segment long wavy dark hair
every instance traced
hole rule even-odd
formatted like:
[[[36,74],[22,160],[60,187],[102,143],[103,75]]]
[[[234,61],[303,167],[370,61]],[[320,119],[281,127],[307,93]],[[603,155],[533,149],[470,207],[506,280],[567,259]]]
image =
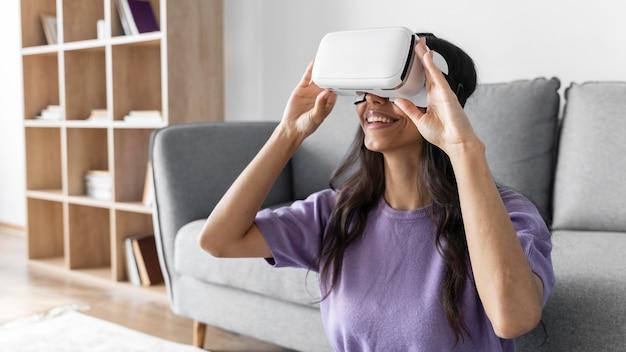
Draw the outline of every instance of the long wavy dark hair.
[[[368,150],[364,143],[364,131],[358,126],[354,139],[342,161],[334,171],[329,182],[329,187],[337,192],[337,203],[330,216],[322,242],[320,253],[315,263],[319,270],[321,280],[327,283],[330,278],[331,285],[328,290],[318,302],[325,300],[336,285],[341,273],[344,253],[349,246],[361,237],[365,227],[368,214],[375,206],[384,192],[384,161],[382,153]],[[469,265],[469,255],[461,211],[457,185],[451,162],[446,153],[436,146],[424,139],[421,150],[422,172],[420,176],[431,199],[430,216],[436,227],[435,246],[445,261],[445,276],[440,289],[440,297],[448,322],[455,335],[455,345],[463,338],[464,333],[471,338],[469,330],[463,318],[459,302],[465,288]],[[453,44],[430,33],[416,33],[421,37],[425,37],[428,47],[440,53],[447,60],[449,73],[444,77],[459,100],[460,105],[464,107],[469,96],[476,90],[477,76],[473,60],[461,49]],[[497,188],[505,187],[496,181]],[[348,176],[343,182],[344,176]]]

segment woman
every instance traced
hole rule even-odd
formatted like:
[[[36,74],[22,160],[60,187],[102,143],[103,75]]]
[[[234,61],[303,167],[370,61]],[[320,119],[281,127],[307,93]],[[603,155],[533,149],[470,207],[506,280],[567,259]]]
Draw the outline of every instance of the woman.
[[[217,257],[262,257],[275,267],[289,266],[306,268],[320,273],[320,288],[323,294],[320,306],[325,332],[336,351],[514,351],[514,339],[531,330],[539,323],[542,310],[555,282],[550,255],[551,245],[550,232],[533,203],[520,194],[493,181],[485,156],[485,146],[474,132],[463,107],[476,86],[476,72],[471,58],[456,46],[432,35],[420,36],[415,50],[425,68],[429,106],[425,109],[414,106],[408,100],[397,98],[393,101],[367,93],[355,102],[360,125],[348,155],[333,175],[328,188],[279,209],[259,209],[280,172],[305,138],[313,133],[330,113],[336,101],[335,93],[318,88],[311,80],[312,61],[288,101],[282,120],[268,141],[224,195],[207,220],[199,238],[202,248]],[[433,63],[429,47],[443,55],[449,65],[449,75],[444,75]],[[336,181],[355,164],[357,170],[338,186]]]

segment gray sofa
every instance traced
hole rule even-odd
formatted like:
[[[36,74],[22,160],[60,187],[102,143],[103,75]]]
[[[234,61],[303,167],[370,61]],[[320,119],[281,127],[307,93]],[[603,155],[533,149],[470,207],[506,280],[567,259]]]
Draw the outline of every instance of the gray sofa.
[[[543,345],[545,334],[541,325],[516,341],[520,351],[626,351],[626,82],[591,82],[570,85],[564,92],[565,106],[560,110],[559,79],[539,78],[495,84],[480,84],[465,108],[477,132],[486,144],[488,161],[495,179],[518,190],[534,201],[552,230],[552,257],[557,283],[542,315],[549,336]],[[198,321],[302,351],[330,351],[322,328],[319,305],[309,303],[319,297],[318,273],[295,268],[273,268],[262,258],[215,258],[198,248],[197,237],[205,219],[230,185],[263,145],[278,121],[201,123],[170,126],[153,132],[150,145],[156,201],[153,217],[160,260],[172,309],[175,313]],[[282,172],[263,205],[272,208],[290,204],[328,186],[329,175],[344,154],[358,126],[353,105],[341,99],[333,112],[316,132],[306,140]]]

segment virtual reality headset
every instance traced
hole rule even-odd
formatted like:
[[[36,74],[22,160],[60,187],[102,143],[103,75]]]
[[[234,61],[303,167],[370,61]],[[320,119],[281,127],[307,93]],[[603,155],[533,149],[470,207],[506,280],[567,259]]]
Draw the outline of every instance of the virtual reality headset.
[[[316,54],[312,71],[312,80],[318,87],[330,89],[339,95],[355,96],[355,100],[363,99],[366,93],[370,93],[393,100],[397,96],[411,101],[418,107],[427,107],[426,83],[423,65],[415,53],[414,48],[417,43],[418,36],[406,27],[390,27],[384,28],[331,32],[326,34],[321,40]],[[449,73],[446,60],[438,53],[433,51],[433,63],[445,74]]]

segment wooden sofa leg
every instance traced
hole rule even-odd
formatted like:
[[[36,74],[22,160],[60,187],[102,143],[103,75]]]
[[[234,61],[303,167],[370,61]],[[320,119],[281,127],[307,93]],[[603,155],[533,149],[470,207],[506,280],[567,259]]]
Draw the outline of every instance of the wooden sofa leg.
[[[205,347],[204,346],[205,337],[206,329],[207,325],[205,323],[193,320],[193,346],[201,348]]]

